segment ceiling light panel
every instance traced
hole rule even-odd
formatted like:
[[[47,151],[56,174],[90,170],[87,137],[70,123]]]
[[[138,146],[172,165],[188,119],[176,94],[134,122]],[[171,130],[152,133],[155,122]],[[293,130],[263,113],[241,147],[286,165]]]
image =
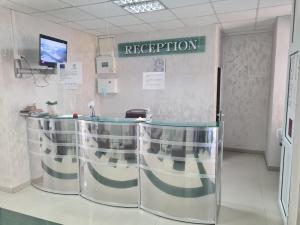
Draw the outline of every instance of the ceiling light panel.
[[[113,2],[121,6],[126,6],[124,5],[139,3],[147,2],[150,0],[116,0]]]
[[[160,1],[156,0],[150,0],[152,1],[146,0],[115,0],[114,3],[122,7],[129,12],[135,14],[148,12],[161,10],[165,9],[165,7]]]

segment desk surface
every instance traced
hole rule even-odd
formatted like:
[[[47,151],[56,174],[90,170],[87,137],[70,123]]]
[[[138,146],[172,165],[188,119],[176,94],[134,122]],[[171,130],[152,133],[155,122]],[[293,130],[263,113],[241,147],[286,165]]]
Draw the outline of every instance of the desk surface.
[[[134,119],[127,118],[107,117],[95,116],[97,117],[83,116],[79,116],[78,120],[88,121],[93,122],[97,122],[124,123],[141,123],[156,126],[160,126],[181,127],[203,127],[210,128],[219,127],[219,123],[214,121],[210,122],[191,122],[187,121],[183,122],[179,121],[166,121],[158,120],[146,121]],[[32,118],[53,119],[58,120],[73,119],[72,115],[43,115],[41,116],[32,116]]]

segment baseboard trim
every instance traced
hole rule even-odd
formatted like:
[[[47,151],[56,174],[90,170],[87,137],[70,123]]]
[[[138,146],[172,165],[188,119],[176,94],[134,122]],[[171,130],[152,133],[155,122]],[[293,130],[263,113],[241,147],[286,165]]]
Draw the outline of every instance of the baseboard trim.
[[[32,184],[37,184],[42,183],[43,179],[43,176],[41,176],[37,178],[32,178],[31,181]]]
[[[264,154],[264,151],[256,150],[243,149],[239,148],[225,147],[224,146],[224,151],[235,152],[241,153],[254,154]]]
[[[280,171],[280,167],[275,166],[271,166],[267,165],[268,170],[271,171],[279,172]]]
[[[266,158],[265,153],[264,151],[254,150],[244,149],[238,148],[224,147],[224,151],[233,152],[241,153],[254,154],[261,154],[265,157],[264,158],[266,166],[269,171],[276,171],[276,172],[280,171],[280,167],[274,166],[272,166],[268,165]]]
[[[264,155],[264,159],[268,170],[270,171],[274,171],[279,172],[280,171],[280,167],[276,166],[272,166],[268,165],[265,153]]]
[[[3,192],[9,193],[13,193],[12,190],[12,188],[3,186],[0,186],[0,191]]]
[[[3,192],[10,193],[12,194],[17,192],[29,186],[30,186],[30,181],[26,181],[28,182],[25,182],[21,184],[14,187],[10,187],[0,186],[0,191]]]

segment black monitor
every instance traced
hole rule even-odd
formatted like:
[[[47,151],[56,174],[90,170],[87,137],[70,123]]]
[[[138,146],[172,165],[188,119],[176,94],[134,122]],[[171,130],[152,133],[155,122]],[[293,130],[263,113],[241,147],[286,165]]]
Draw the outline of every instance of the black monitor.
[[[39,42],[39,64],[45,66],[52,67],[56,67],[57,63],[63,63],[67,62],[67,41],[62,40],[48,36],[41,34],[40,33]]]

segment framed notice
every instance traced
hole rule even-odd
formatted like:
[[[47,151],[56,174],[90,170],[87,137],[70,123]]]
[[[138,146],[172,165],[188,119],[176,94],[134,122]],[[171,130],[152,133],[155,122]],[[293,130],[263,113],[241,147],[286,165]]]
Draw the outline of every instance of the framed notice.
[[[64,89],[74,90],[79,88],[80,84],[82,84],[82,63],[80,62],[73,62],[69,63],[59,64],[59,71],[60,79],[60,83],[62,83],[64,87]]]
[[[146,90],[161,90],[165,89],[165,73],[163,72],[144,72],[143,75],[143,89]]]
[[[299,56],[299,52],[296,52],[290,55],[289,73],[288,76],[288,80],[287,105],[286,114],[285,135],[286,139],[292,144],[293,140],[294,129],[295,121],[296,106],[297,94],[297,88],[299,73],[300,72],[299,63],[300,58]]]

